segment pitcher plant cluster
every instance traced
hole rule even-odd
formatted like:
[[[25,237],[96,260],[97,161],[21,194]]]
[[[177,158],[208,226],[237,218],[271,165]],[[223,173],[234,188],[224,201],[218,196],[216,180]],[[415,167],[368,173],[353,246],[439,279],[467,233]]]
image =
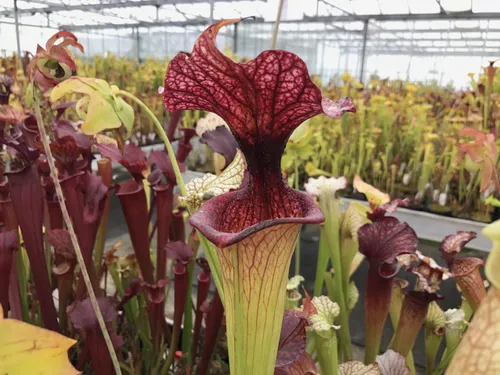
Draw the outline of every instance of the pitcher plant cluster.
[[[6,334],[0,335],[0,372],[12,374],[51,373],[139,374],[330,375],[407,375],[416,373],[412,350],[420,329],[425,333],[426,374],[461,373],[492,374],[500,368],[498,322],[493,318],[500,305],[499,222],[487,226],[483,233],[495,242],[486,266],[490,288],[482,277],[483,260],[459,254],[477,234],[468,231],[444,235],[439,263],[419,252],[416,231],[392,215],[399,208],[415,201],[401,198],[395,185],[398,178],[412,179],[420,173],[419,192],[423,200],[433,180],[438,147],[423,125],[429,113],[444,121],[418,100],[409,86],[402,106],[384,103],[398,91],[383,81],[365,92],[346,77],[342,97],[334,85],[324,96],[310,77],[305,63],[295,54],[278,50],[264,51],[253,60],[237,63],[217,49],[215,42],[219,29],[242,20],[221,21],[202,32],[190,53],[179,53],[161,73],[163,86],[154,90],[170,114],[166,116],[128,91],[134,81],[126,63],[122,71],[108,73],[121,80],[122,89],[104,79],[80,74],[93,68],[85,62],[80,70],[70,49],[84,50],[73,33],[59,31],[26,64],[25,100],[12,76],[0,76],[0,141],[3,147],[0,192],[1,219],[0,244],[0,326]],[[463,180],[457,185],[464,205],[479,191],[495,194],[499,187],[495,133],[490,120],[493,102],[481,98],[485,124],[477,127],[467,118],[455,139],[444,146],[439,195],[451,188],[456,169]],[[321,232],[313,296],[301,287],[299,239],[303,224],[319,225]],[[363,295],[366,333],[364,362],[354,359],[349,318],[361,294],[351,277],[365,260],[369,267]],[[185,184],[182,177],[195,137],[212,150],[215,174],[209,174]],[[112,195],[117,197],[126,223],[133,252],[126,253],[121,244],[108,242]],[[147,154],[133,141],[139,117],[164,143],[164,149]],[[439,305],[442,282],[455,283],[463,298],[462,304],[444,312]],[[369,207],[355,202],[342,211],[340,194],[348,189],[367,198]],[[383,330],[388,317],[395,331],[390,343],[381,354]],[[396,140],[389,116],[405,123]],[[112,169],[118,166],[127,171],[128,179],[117,179]],[[403,152],[396,164],[391,153],[397,142]],[[384,193],[361,178],[368,175],[388,192]],[[359,144],[344,142],[351,132],[358,132]],[[372,104],[387,109],[384,116],[367,109]],[[303,171],[313,176],[299,189]],[[295,275],[288,279],[295,248]],[[413,276],[414,284],[402,279],[403,272]],[[386,145],[387,155],[377,155],[380,145]],[[355,94],[358,109],[345,94]],[[383,168],[370,168],[381,157]],[[484,92],[493,93],[493,79]],[[318,130],[326,133],[324,138],[313,136]],[[412,147],[425,139],[423,149]],[[442,355],[439,349],[443,340],[446,348]],[[401,117],[387,113],[401,110]],[[405,162],[415,151],[419,156]],[[308,160],[319,151],[314,163]]]

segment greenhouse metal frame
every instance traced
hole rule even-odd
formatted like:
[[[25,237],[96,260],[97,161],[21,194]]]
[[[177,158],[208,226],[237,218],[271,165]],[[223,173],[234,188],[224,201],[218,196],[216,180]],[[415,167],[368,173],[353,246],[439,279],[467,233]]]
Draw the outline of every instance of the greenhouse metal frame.
[[[380,55],[409,56],[408,66],[400,72],[409,79],[413,56],[434,58],[438,56],[477,57],[482,60],[495,59],[500,53],[500,7],[487,0],[450,1],[442,0],[404,0],[394,9],[395,2],[387,0],[324,0],[302,1],[284,0],[284,10],[280,22],[277,48],[289,49],[304,57],[312,72],[327,76],[347,70],[361,80],[367,78],[367,61]],[[80,37],[89,57],[94,54],[113,53],[133,58],[161,57],[166,53],[171,56],[181,50],[188,50],[198,35],[208,25],[221,19],[253,16],[257,17],[223,30],[218,44],[229,47],[236,53],[247,56],[254,56],[264,49],[269,48],[280,0],[259,1],[177,0],[101,0],[30,1],[2,0],[0,4],[0,25],[15,26],[17,53],[23,52],[23,29],[66,29],[86,36]],[[332,62],[332,51],[339,61]],[[0,27],[0,39],[3,33]]]

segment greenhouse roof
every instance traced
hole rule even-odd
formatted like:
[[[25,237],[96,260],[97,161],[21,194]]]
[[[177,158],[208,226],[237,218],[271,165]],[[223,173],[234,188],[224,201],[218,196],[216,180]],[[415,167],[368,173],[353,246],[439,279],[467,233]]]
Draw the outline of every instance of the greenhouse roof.
[[[279,39],[296,38],[298,33],[307,33],[309,41],[322,40],[349,49],[373,53],[431,55],[437,54],[460,55],[495,56],[500,49],[500,1],[481,0],[284,0]],[[16,5],[19,25],[65,29],[104,33],[114,35],[122,33],[124,29],[163,27],[172,27],[171,32],[182,32],[184,28],[201,29],[211,22],[229,18],[255,16],[255,20],[247,22],[258,24],[271,24],[275,22],[278,7],[280,0],[229,1],[211,0],[47,0],[25,1],[21,0],[0,0],[0,23],[16,24]],[[262,38],[269,38],[268,29],[262,29]],[[257,31],[253,37],[257,38],[261,35]]]

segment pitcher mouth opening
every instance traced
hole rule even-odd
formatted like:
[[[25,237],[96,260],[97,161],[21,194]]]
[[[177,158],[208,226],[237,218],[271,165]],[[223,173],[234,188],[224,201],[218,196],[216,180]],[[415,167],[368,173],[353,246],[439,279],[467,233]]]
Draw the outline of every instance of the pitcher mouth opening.
[[[236,220],[243,212],[234,209],[229,213],[227,209],[232,207],[230,205],[236,201],[241,200],[245,193],[245,189],[232,192],[212,198],[201,207],[189,220],[190,224],[200,231],[208,240],[220,248],[224,248],[239,242],[244,239],[257,232],[270,227],[282,224],[320,224],[324,221],[324,217],[320,209],[314,202],[312,198],[306,194],[289,188],[289,194],[294,197],[294,202],[300,206],[302,215],[298,216],[287,216],[261,220],[254,224],[242,227],[236,225],[231,227],[232,220]],[[251,207],[253,203],[245,201],[245,204]]]

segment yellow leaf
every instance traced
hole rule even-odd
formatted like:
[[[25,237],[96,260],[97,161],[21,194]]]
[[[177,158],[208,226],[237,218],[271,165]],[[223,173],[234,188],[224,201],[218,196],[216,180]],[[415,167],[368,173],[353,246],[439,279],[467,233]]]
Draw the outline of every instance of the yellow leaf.
[[[90,98],[87,115],[81,128],[83,132],[88,135],[93,135],[107,129],[113,129],[121,127],[121,121],[115,112],[112,105],[97,92],[93,92]]]
[[[80,119],[84,120],[86,119],[90,97],[88,96],[84,96],[78,100],[75,107],[77,114]]]
[[[484,228],[482,232],[484,236],[488,237],[493,243],[493,247],[489,255],[486,263],[485,272],[488,279],[496,288],[500,290],[500,220],[498,220]]]
[[[357,175],[356,175],[354,179],[353,184],[354,188],[359,192],[365,194],[366,197],[370,204],[376,207],[386,204],[390,202],[390,198],[389,194],[384,193],[379,190],[371,185],[365,182]]]
[[[126,139],[131,135],[133,129],[134,117],[134,111],[132,107],[128,104],[121,98],[116,98],[114,104],[116,113],[119,118],[127,130],[127,134]]]
[[[237,153],[229,166],[218,176],[211,174],[206,174],[200,178],[196,178],[186,185],[187,195],[185,199],[193,211],[197,211],[206,198],[209,198],[229,192],[232,189],[237,189],[242,183],[246,166],[245,160],[240,150],[237,150]]]
[[[4,319],[2,309],[0,306],[0,374],[17,375],[72,375],[81,374],[71,364],[68,358],[67,351],[76,341],[61,335],[55,332],[31,325],[24,322],[12,319]]]
[[[123,124],[127,130],[127,139],[132,131],[134,120],[134,109],[120,97],[116,96],[118,89],[116,86],[110,87],[106,81],[94,78],[76,77],[71,78],[58,84],[51,92],[51,100],[56,101],[60,99],[65,95],[71,93],[78,93],[86,95],[78,101],[76,110],[80,118],[84,121],[82,129],[85,134],[93,135],[104,130],[118,128]]]
[[[91,95],[94,91],[92,83],[95,79],[74,76],[60,83],[55,87],[51,90],[50,97],[51,101],[54,102],[60,99],[64,96],[71,93],[79,93],[87,95]]]

